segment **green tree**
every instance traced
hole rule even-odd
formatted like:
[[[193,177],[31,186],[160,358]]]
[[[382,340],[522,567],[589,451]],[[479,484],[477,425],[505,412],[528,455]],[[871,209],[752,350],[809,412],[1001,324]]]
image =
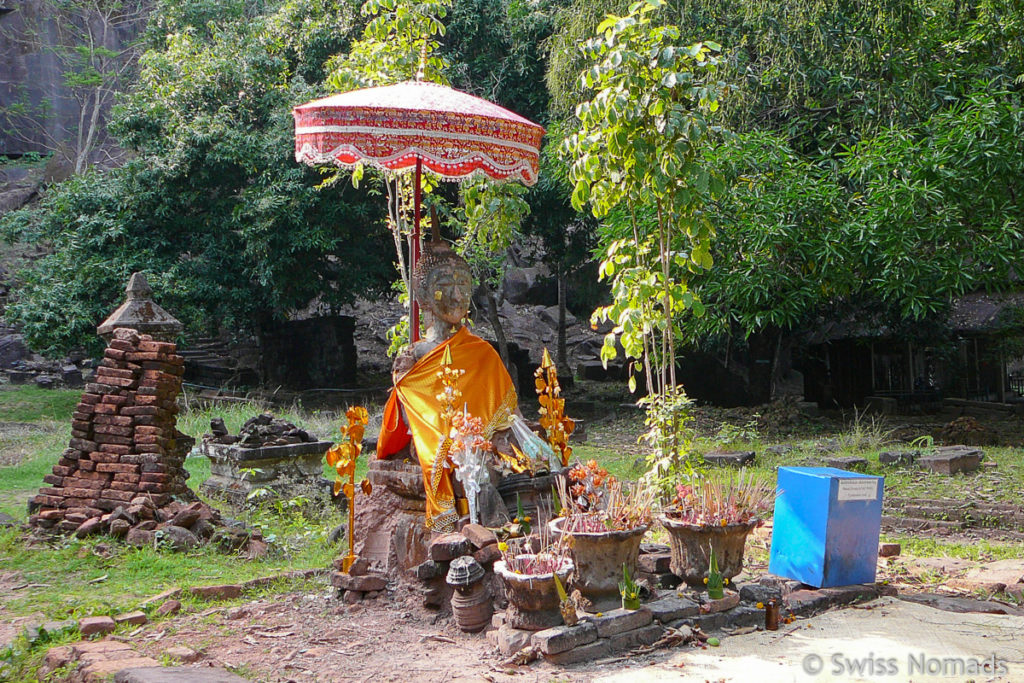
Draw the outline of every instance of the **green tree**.
[[[661,18],[686,28],[689,40],[707,36],[725,45],[718,65],[720,78],[729,83],[729,97],[722,102],[721,119],[738,137],[710,150],[704,163],[725,178],[731,189],[706,206],[708,219],[720,230],[712,252],[716,267],[694,273],[688,285],[708,308],[707,317],[683,317],[679,341],[728,350],[746,345],[763,361],[750,367],[751,393],[760,401],[770,397],[774,352],[783,340],[815,325],[821,319],[880,312],[889,327],[912,328],[944,314],[952,297],[974,289],[1005,286],[1012,281],[1005,264],[1019,257],[1017,182],[1021,152],[1015,138],[1024,76],[1024,16],[1018,0],[923,0],[870,3],[783,0],[769,5],[756,0],[670,0]],[[569,48],[587,35],[595,13],[622,10],[625,0],[575,3],[562,14],[547,76],[557,111],[566,112],[584,91],[572,78],[582,62]],[[609,241],[615,230],[604,228]]]
[[[50,193],[40,207],[4,217],[3,225],[8,235],[51,244],[54,251],[24,274],[17,301],[8,308],[8,317],[24,327],[31,346],[53,352],[94,341],[94,328],[122,297],[123,284],[132,270],[147,270],[162,304],[187,323],[189,330],[252,330],[316,299],[327,310],[359,293],[384,287],[390,268],[382,238],[373,238],[383,209],[375,198],[343,185],[317,190],[317,171],[295,163],[291,106],[318,95],[296,72],[317,73],[317,67],[301,60],[327,60],[358,27],[345,4],[328,0],[288,0],[273,11],[241,22],[208,27],[208,35],[190,28],[164,37],[164,49],[151,50],[142,58],[140,79],[116,113],[114,132],[135,157],[124,166],[102,174],[88,174]]]
[[[722,85],[715,76],[717,44],[679,45],[680,31],[676,26],[654,26],[650,15],[665,3],[661,0],[634,3],[625,17],[610,16],[598,26],[598,35],[583,46],[592,66],[581,76],[584,86],[593,91],[593,97],[576,108],[580,128],[566,138],[564,148],[571,161],[569,176],[574,183],[572,202],[577,209],[588,202],[596,218],[611,217],[607,224],[610,233],[600,274],[611,279],[613,303],[596,311],[595,317],[612,321],[616,327],[606,338],[601,358],[608,359],[616,355],[616,339],[620,340],[628,357],[643,360],[649,391],[656,395],[676,386],[674,357],[679,317],[688,308],[700,314],[703,307],[687,286],[690,271],[711,267],[711,241],[714,231],[704,212],[704,204],[724,189],[720,180],[703,162],[704,149],[717,135],[709,117],[716,111]]]

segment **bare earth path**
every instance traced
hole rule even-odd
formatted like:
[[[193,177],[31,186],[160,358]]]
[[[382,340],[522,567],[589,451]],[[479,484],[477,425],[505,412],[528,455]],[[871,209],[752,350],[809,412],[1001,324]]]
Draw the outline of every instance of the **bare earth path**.
[[[540,661],[524,667],[504,667],[484,636],[461,634],[447,618],[435,624],[430,614],[417,609],[404,610],[394,602],[344,607],[326,592],[311,594],[293,594],[251,602],[241,607],[217,608],[140,628],[130,642],[143,653],[156,658],[173,645],[184,645],[202,653],[199,665],[229,666],[248,679],[269,682],[302,681],[531,681],[604,681],[622,683],[637,681],[808,681],[941,680],[1024,681],[1024,641],[1017,637],[1024,625],[1023,616],[951,613],[890,598],[797,621],[776,632],[756,632],[723,637],[721,648],[682,647],[561,669]],[[1006,669],[994,675],[913,675],[910,658],[934,669],[942,658],[984,662],[993,658]],[[893,674],[859,675],[854,668],[880,658],[898,669]],[[947,674],[960,664],[955,661],[945,663]],[[810,676],[816,663],[822,668]]]

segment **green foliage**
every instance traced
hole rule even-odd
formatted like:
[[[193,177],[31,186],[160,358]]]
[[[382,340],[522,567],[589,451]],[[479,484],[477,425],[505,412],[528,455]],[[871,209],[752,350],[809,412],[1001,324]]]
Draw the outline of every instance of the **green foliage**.
[[[519,234],[519,228],[525,217],[529,215],[531,208],[525,199],[528,189],[519,183],[498,183],[487,180],[475,180],[464,183],[460,189],[461,206],[457,214],[457,222],[462,232],[456,249],[470,264],[476,282],[482,282],[495,289],[499,286],[504,276],[506,251]]]
[[[717,554],[712,546],[709,553],[709,565],[708,574],[706,582],[708,594],[708,597],[712,599],[720,599],[724,597],[724,585],[727,580],[723,578],[718,565]]]
[[[548,93],[546,88],[540,87],[547,64],[544,43],[557,27],[555,16],[559,7],[565,4],[565,0],[462,0],[452,5],[448,18],[448,29],[443,38],[444,51],[449,57],[448,73],[453,86],[497,103],[533,121],[543,124],[548,122]]]
[[[360,12],[370,19],[363,32],[362,38],[354,42],[350,51],[331,60],[328,66],[331,71],[326,82],[331,89],[342,92],[363,87],[386,85],[416,78],[432,82],[447,83],[444,73],[449,63],[438,54],[439,38],[445,34],[444,19],[454,0],[366,0]]]
[[[761,415],[755,414],[743,425],[737,426],[727,422],[723,422],[711,440],[714,445],[721,447],[746,447],[757,448],[761,441],[761,436],[758,429],[758,420]]]
[[[640,586],[631,578],[627,564],[622,564],[623,578],[618,585],[623,608],[632,610],[639,609],[640,605]]]
[[[887,322],[941,320],[952,297],[978,289],[1003,287],[1013,279],[1006,266],[1020,259],[1020,116],[1024,66],[1024,16],[1015,0],[915,0],[911,2],[853,3],[741,0],[673,0],[661,11],[663,20],[681,26],[688,40],[710,37],[725,46],[717,66],[719,78],[729,84],[729,97],[722,101],[722,121],[738,134],[709,150],[703,163],[721,175],[730,189],[706,206],[708,219],[718,230],[712,252],[715,268],[691,273],[689,287],[707,309],[706,316],[684,316],[679,333],[684,341],[737,349],[748,335],[789,333],[815,326],[819,320],[869,312]],[[603,12],[622,12],[624,0],[578,1],[563,12],[554,38],[548,79],[557,112],[565,112],[586,91],[573,80],[583,62],[569,51]],[[615,240],[614,227],[607,227],[604,239]]]
[[[865,269],[856,274],[878,298],[895,306],[905,318],[919,319],[944,310],[950,297],[979,289],[1006,286],[1024,254],[1024,118],[1019,97],[1005,91],[982,90],[912,127],[892,128],[852,149],[843,170],[858,193],[854,198],[856,227],[861,231],[858,256]]]
[[[8,237],[51,243],[55,250],[22,275],[17,300],[8,308],[7,317],[23,327],[31,347],[54,354],[80,344],[96,346],[94,327],[117,305],[130,272],[146,270],[160,303],[195,331],[220,329],[251,330],[319,297],[326,309],[381,286],[389,269],[382,255],[384,241],[371,228],[380,218],[377,202],[343,185],[314,190],[316,172],[291,160],[293,129],[290,106],[316,96],[316,91],[296,76],[299,61],[327,50],[327,21],[338,22],[335,3],[318,0],[289,0],[277,12],[227,26],[212,27],[208,42],[191,29],[167,37],[164,50],[151,50],[143,57],[140,79],[118,109],[115,131],[136,156],[122,168],[75,178],[46,196],[39,207],[5,216],[0,224]],[[307,16],[312,30],[292,38],[282,28],[302,23]]]
[[[688,398],[681,386],[674,386],[656,394],[650,394],[640,399],[639,403],[645,410],[645,424],[647,431],[640,436],[639,442],[647,446],[648,452],[646,459],[648,467],[644,477],[655,488],[663,501],[670,500],[675,494],[675,486],[681,481],[689,479],[699,474],[700,458],[693,450],[695,435],[692,425],[693,418],[690,411],[692,400]]]
[[[711,266],[710,244],[714,229],[702,211],[705,203],[723,190],[722,182],[702,163],[703,149],[717,134],[708,117],[716,111],[722,84],[715,79],[717,43],[677,44],[681,35],[678,26],[653,26],[652,13],[665,4],[660,0],[634,3],[625,17],[610,16],[598,26],[598,37],[588,40],[583,49],[591,66],[581,76],[582,85],[595,94],[575,109],[581,127],[566,138],[563,149],[572,162],[569,175],[574,184],[572,203],[578,209],[588,202],[596,218],[611,216],[600,276],[611,279],[614,303],[595,312],[595,319],[612,320],[616,327],[606,337],[601,359],[614,358],[618,338],[628,357],[644,360],[649,391],[656,392],[675,385],[674,342],[677,318],[688,308],[700,315],[702,307],[687,287],[688,272]]]

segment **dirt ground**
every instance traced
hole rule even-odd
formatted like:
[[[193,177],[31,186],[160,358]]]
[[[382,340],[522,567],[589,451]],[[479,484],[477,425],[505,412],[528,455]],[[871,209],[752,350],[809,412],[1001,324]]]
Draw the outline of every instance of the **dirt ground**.
[[[587,663],[564,670],[541,661],[525,666],[505,665],[484,634],[462,634],[451,618],[420,608],[416,597],[401,589],[390,597],[348,606],[338,600],[324,577],[318,590],[292,593],[254,600],[240,606],[216,607],[141,626],[125,637],[115,636],[141,653],[168,664],[168,649],[186,647],[196,652],[196,658],[186,664],[227,668],[250,680],[269,683],[355,681],[493,681],[588,681],[601,674],[648,665],[671,656],[668,650],[616,661]],[[0,641],[19,632],[25,625],[41,620],[41,615],[13,618],[6,614],[0,597]],[[7,595],[22,583],[15,572],[0,573],[0,595]]]
[[[314,580],[304,590],[254,599],[245,603],[212,607],[141,626],[125,636],[115,636],[145,655],[170,665],[168,650],[185,646],[196,653],[186,664],[227,668],[248,679],[269,683],[332,681],[489,681],[496,682],[588,681],[634,670],[638,677],[648,671],[679,667],[691,645],[684,645],[643,654],[611,655],[605,659],[565,668],[538,661],[522,666],[508,664],[483,634],[460,633],[451,616],[422,608],[419,596],[403,586],[376,599],[349,606],[338,599],[325,576]],[[921,576],[961,576],[978,567],[979,563],[948,560],[940,566],[933,558],[896,558],[879,561],[879,581],[888,581],[903,593],[928,591],[970,597],[969,591],[923,585]],[[27,585],[16,572],[1,572],[0,577],[0,643],[31,623],[42,621],[42,614],[13,618],[4,608],[5,597],[40,587]],[[764,573],[767,569],[759,559],[769,540],[770,526],[752,536],[752,558],[744,574],[749,577]],[[977,612],[1001,607],[1008,614],[1024,614],[1024,610],[1013,606],[977,603]],[[797,621],[813,629],[814,619]]]

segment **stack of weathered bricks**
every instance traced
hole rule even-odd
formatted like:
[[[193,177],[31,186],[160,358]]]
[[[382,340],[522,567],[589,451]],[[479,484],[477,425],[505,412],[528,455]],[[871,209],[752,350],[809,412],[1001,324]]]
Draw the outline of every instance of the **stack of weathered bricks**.
[[[153,517],[145,513],[167,505],[172,495],[188,493],[183,462],[186,453],[175,426],[176,400],[180,390],[184,364],[173,343],[158,341],[123,327],[115,331],[92,383],[88,384],[73,415],[71,441],[51,473],[44,478],[49,487],[42,488],[32,500],[30,523],[37,527],[74,531],[87,522],[95,527],[120,506],[133,517]]]

